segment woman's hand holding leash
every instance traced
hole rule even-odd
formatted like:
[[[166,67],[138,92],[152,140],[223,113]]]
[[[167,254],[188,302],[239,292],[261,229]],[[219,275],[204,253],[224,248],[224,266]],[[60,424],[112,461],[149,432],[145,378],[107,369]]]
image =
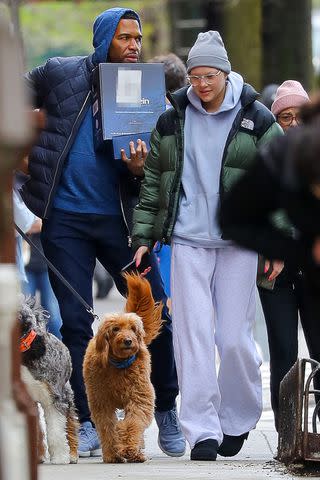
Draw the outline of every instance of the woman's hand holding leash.
[[[134,256],[134,259],[136,267],[137,269],[140,265],[142,260],[143,255],[144,255],[147,253],[149,253],[149,251],[148,247],[144,246],[140,246],[142,247],[139,247]],[[147,273],[149,273],[151,269],[151,267],[148,267],[142,271],[141,274],[143,276],[147,275]]]

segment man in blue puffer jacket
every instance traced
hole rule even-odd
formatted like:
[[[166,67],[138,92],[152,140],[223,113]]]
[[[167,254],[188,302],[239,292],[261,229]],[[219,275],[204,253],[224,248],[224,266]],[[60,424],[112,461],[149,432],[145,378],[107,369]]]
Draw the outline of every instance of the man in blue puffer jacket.
[[[144,142],[130,143],[130,159],[123,152],[121,161],[113,159],[112,151],[94,152],[93,140],[91,94],[92,71],[101,62],[133,63],[138,61],[142,39],[140,19],[137,13],[130,9],[112,8],[98,16],[93,25],[93,39],[94,53],[87,57],[51,58],[43,65],[26,74],[26,82],[31,92],[34,108],[46,109],[47,123],[29,157],[29,178],[22,188],[21,194],[29,209],[43,219],[42,242],[45,254],[84,299],[92,306],[92,280],[96,257],[113,277],[119,291],[125,295],[125,286],[119,270],[132,259],[130,230],[131,224],[131,208],[135,205],[147,152]],[[80,456],[98,455],[101,451],[97,434],[91,422],[82,373],[82,364],[85,351],[92,334],[92,316],[52,273],[50,280],[59,303],[63,323],[61,331],[63,341],[70,350],[73,366],[71,381],[81,424],[79,450]],[[159,446],[168,455],[177,456],[184,455],[185,443],[176,414],[175,400],[178,390],[172,345],[171,320],[165,307],[163,317],[165,321],[161,334],[151,345],[152,363],[152,378],[157,398],[155,415],[159,430]],[[155,299],[167,303],[156,261],[152,256],[152,268],[147,277],[151,283]]]

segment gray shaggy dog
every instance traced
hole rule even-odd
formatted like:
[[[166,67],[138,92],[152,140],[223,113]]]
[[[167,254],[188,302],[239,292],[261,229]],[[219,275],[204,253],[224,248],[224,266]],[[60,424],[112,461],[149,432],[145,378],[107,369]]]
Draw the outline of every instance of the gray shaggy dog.
[[[78,459],[78,421],[74,404],[73,393],[69,381],[72,369],[70,354],[66,346],[53,335],[47,332],[46,326],[49,315],[42,307],[36,307],[35,297],[27,297],[23,302],[18,313],[18,317],[21,327],[20,347],[22,358],[22,366],[21,375],[30,395],[34,401],[40,403],[44,411],[48,448],[51,463],[58,464],[76,463]]]

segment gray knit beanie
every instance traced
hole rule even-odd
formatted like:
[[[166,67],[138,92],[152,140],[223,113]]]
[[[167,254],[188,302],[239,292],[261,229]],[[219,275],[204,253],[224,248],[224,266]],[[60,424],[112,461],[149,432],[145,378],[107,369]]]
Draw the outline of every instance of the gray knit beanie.
[[[191,69],[201,66],[213,67],[226,73],[229,74],[231,70],[231,67],[226,50],[219,32],[211,30],[203,33],[199,33],[196,41],[189,53],[187,61],[187,70],[189,74]]]

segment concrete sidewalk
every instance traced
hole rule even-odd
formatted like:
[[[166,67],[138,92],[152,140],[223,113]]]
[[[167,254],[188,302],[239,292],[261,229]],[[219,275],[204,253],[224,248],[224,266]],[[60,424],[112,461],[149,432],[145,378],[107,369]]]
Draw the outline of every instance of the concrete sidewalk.
[[[58,466],[46,464],[39,466],[39,480],[120,480],[124,478],[130,480],[187,480],[191,479],[240,480],[284,480],[304,478],[288,474],[283,466],[272,458],[277,448],[277,434],[274,428],[273,414],[271,408],[269,390],[269,362],[264,362],[261,369],[263,389],[263,399],[264,411],[255,431],[251,432],[240,454],[229,460],[219,456],[216,462],[194,462],[189,460],[189,449],[182,458],[171,458],[162,453],[157,444],[158,429],[154,421],[145,434],[146,453],[149,460],[143,464],[103,464],[100,459],[81,459],[77,465]],[[98,314],[102,317],[104,312],[121,311],[124,303],[123,298],[113,289],[107,300],[96,300],[95,307]],[[299,346],[299,354],[302,358],[307,355],[305,343],[300,341],[301,350]]]
[[[81,459],[77,465],[58,466],[46,464],[39,466],[39,480],[118,480],[122,478],[130,480],[143,480],[147,479],[158,480],[187,480],[191,479],[244,480],[282,480],[304,478],[288,474],[283,466],[273,459],[277,446],[277,435],[274,429],[272,411],[270,407],[269,392],[269,367],[266,362],[262,367],[264,410],[256,429],[250,433],[249,437],[240,453],[231,459],[219,457],[216,462],[197,462],[189,460],[189,449],[183,458],[169,458],[161,452],[157,444],[157,429],[155,421],[147,431],[145,436],[146,452],[149,459],[145,464],[103,464],[100,459]]]
[[[270,412],[265,412],[257,430],[251,433],[240,454],[230,460],[219,457],[216,462],[194,462],[189,460],[189,450],[182,458],[170,458],[161,453],[157,445],[157,427],[153,423],[146,433],[146,452],[149,459],[145,464],[126,464],[114,465],[102,464],[100,459],[81,459],[78,465],[59,466],[49,465],[40,465],[40,480],[54,480],[58,479],[75,480],[117,480],[124,478],[132,480],[189,479],[226,479],[230,480],[251,479],[259,480],[266,479],[284,480],[294,478],[290,475],[286,475],[283,467],[272,458],[277,446],[277,433],[272,429],[270,420],[271,416]]]

